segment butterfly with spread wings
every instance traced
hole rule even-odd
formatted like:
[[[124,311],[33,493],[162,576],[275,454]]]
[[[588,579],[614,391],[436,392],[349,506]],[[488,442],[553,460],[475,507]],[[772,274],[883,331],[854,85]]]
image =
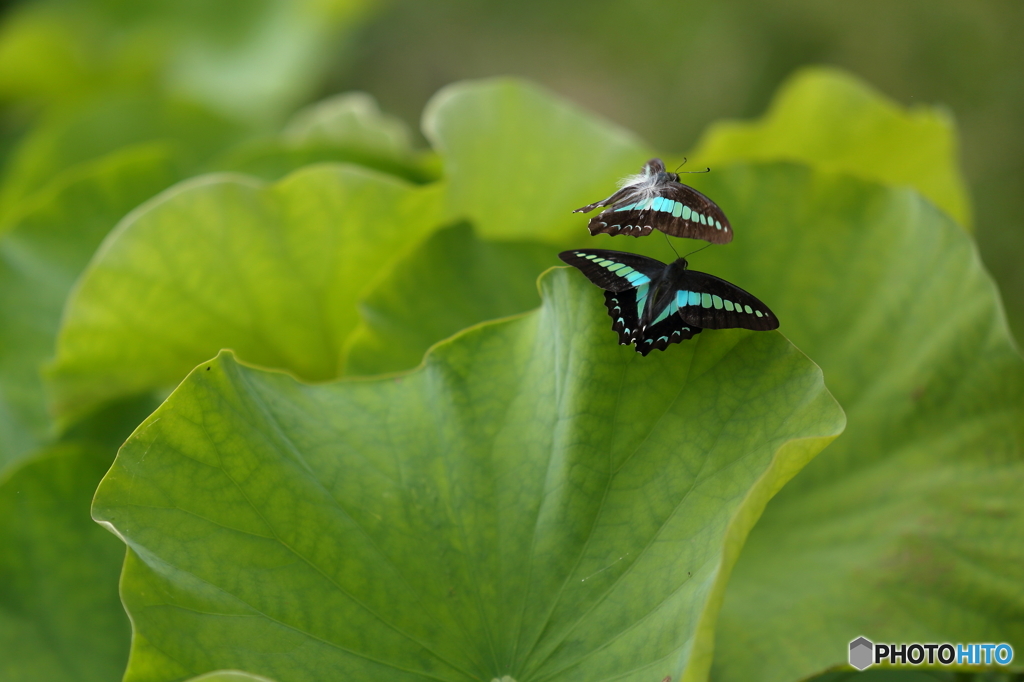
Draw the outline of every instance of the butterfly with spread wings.
[[[733,237],[732,229],[723,211],[710,199],[695,189],[679,182],[679,174],[667,172],[661,159],[655,158],[647,162],[638,175],[631,176],[623,180],[620,189],[607,198],[572,211],[587,213],[602,205],[608,208],[591,218],[588,225],[591,235],[606,233],[611,235],[626,234],[636,237],[645,236],[657,229],[671,236],[699,239],[718,244],[729,243]]]
[[[558,255],[563,261],[577,268],[596,285],[605,291],[605,303],[621,345],[634,344],[636,351],[645,356],[653,349],[665,350],[670,344],[691,338],[705,329],[741,328],[755,330],[773,330],[779,327],[778,319],[767,306],[751,294],[724,280],[709,274],[690,270],[684,257],[669,264],[637,254],[606,250],[582,249],[562,252]]]

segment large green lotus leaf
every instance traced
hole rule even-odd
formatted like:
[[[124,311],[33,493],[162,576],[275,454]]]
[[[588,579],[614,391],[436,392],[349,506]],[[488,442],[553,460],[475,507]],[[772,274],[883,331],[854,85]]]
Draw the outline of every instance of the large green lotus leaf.
[[[228,351],[197,368],[127,442],[97,492],[92,514],[129,544],[121,591],[136,631],[127,681],[170,680],[217,668],[241,669],[288,681],[325,679],[484,680],[510,675],[517,680],[702,678],[710,662],[710,641],[721,590],[745,535],[769,497],[843,428],[844,418],[813,363],[778,333],[715,332],[645,359],[609,340],[602,295],[577,272],[559,268],[543,277],[541,310],[469,330],[434,348],[421,368],[409,374],[308,387],[284,374],[241,367]]]
[[[412,253],[394,264],[392,270],[360,304],[361,323],[349,340],[345,370],[346,375],[371,375],[410,369],[418,365],[431,345],[479,322],[524,312],[540,304],[535,281],[546,268],[561,263],[551,245],[533,242],[491,242],[478,239],[469,224],[459,224],[437,232]]]
[[[42,364],[52,356],[63,304],[74,282],[108,231],[129,211],[174,181],[177,169],[169,149],[162,145],[145,145],[116,153],[64,173],[11,218],[6,232],[0,236],[0,414],[0,472],[51,437],[43,384],[39,374]]]
[[[862,81],[843,71],[827,68],[809,68],[798,72],[782,85],[765,116],[755,122],[718,122],[710,127],[691,156],[700,164],[718,165],[732,161],[759,161],[788,160],[804,162],[821,169],[846,173],[865,179],[898,186],[912,186],[963,225],[970,226],[971,214],[968,192],[960,170],[956,129],[949,112],[941,108],[920,105],[907,109],[890,100]]]
[[[731,167],[710,175],[705,190],[728,208],[738,236],[731,245],[691,256],[691,266],[730,279],[760,297],[779,315],[782,331],[821,366],[827,383],[850,417],[845,433],[774,497],[749,538],[728,588],[716,642],[714,680],[794,680],[846,662],[848,642],[861,634],[874,641],[1006,641],[1024,648],[1024,413],[1024,364],[1010,340],[996,290],[967,234],[919,194],[795,166]]]
[[[0,478],[0,678],[8,682],[111,682],[119,679],[127,660],[131,629],[118,596],[118,576],[124,557],[124,547],[89,518],[89,507],[95,487],[110,465],[113,449],[74,443],[50,446],[24,462],[20,468]]]
[[[435,186],[419,187],[357,167],[325,164],[304,169],[271,186],[244,176],[211,175],[177,185],[131,214],[109,237],[84,273],[66,306],[57,345],[57,355],[49,374],[56,414],[67,420],[115,397],[174,386],[199,362],[223,348],[233,348],[248,361],[286,370],[311,381],[336,377],[340,370],[342,344],[357,322],[356,301],[370,287],[377,273],[436,227],[440,193]]]
[[[100,101],[60,110],[43,117],[17,146],[5,168],[0,193],[0,215],[5,217],[17,210],[20,203],[35,192],[48,187],[59,173],[83,163],[101,158],[125,147],[147,143],[164,142],[172,148],[182,167],[182,173],[189,173],[225,147],[237,141],[244,134],[241,128],[197,106],[140,95],[106,97]]]
[[[484,237],[515,240],[536,239],[562,242],[569,235],[585,234],[586,217],[571,214],[572,210],[610,195],[618,178],[637,172],[651,154],[632,134],[579,109],[530,83],[507,79],[462,82],[442,89],[428,104],[423,115],[423,131],[441,157],[448,182],[447,210],[450,217],[468,217]]]

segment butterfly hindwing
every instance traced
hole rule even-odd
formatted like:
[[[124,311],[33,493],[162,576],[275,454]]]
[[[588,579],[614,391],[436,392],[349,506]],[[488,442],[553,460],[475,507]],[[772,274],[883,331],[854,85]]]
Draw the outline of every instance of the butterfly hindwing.
[[[779,325],[778,319],[764,303],[744,290],[724,280],[709,274],[690,270],[686,270],[674,278],[673,285],[676,290],[676,305],[680,316],[686,323],[708,329],[740,328],[763,331],[777,329]]]
[[[638,289],[628,289],[620,292],[605,291],[605,304],[609,314],[613,321],[612,330],[618,333],[620,346],[632,343],[638,332],[638,323],[639,319],[637,301]]]
[[[558,255],[563,261],[579,269],[593,283],[604,290],[618,292],[648,284],[664,270],[664,264],[654,259],[630,253],[593,249],[582,249],[562,252]]]
[[[635,340],[636,346],[636,351],[645,356],[652,350],[665,350],[670,344],[691,338],[703,330],[699,327],[685,322],[677,312],[668,315],[660,321],[646,327]]]

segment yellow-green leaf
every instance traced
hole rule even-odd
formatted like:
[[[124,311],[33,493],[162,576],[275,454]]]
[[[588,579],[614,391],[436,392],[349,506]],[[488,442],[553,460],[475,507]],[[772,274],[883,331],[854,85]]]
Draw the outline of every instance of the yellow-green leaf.
[[[117,397],[173,387],[194,365],[223,348],[233,348],[247,361],[287,370],[308,380],[325,380],[339,375],[342,344],[357,323],[356,300],[370,288],[378,272],[435,228],[439,193],[435,186],[419,187],[356,167],[327,165],[310,167],[271,185],[241,176],[211,175],[180,184],[144,205],[118,226],[87,268],[67,304],[49,377],[57,414],[68,420]]]
[[[911,186],[945,211],[962,225],[969,228],[972,222],[969,195],[960,167],[957,135],[949,110],[921,104],[906,108],[890,100],[862,81],[843,71],[827,68],[809,68],[798,72],[782,85],[764,118],[751,122],[717,122],[710,127],[691,156],[697,163],[717,166],[734,161],[800,161],[823,170],[848,173],[857,177],[896,186]]]

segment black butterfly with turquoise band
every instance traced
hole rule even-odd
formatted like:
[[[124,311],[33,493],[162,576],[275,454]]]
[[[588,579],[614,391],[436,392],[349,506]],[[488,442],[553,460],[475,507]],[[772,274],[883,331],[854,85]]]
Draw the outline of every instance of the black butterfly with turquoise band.
[[[591,218],[588,225],[591,235],[606,233],[612,235],[624,234],[636,237],[645,236],[657,229],[671,236],[699,239],[718,244],[729,243],[733,238],[732,228],[723,211],[710,199],[695,189],[679,182],[679,174],[667,172],[662,159],[655,158],[646,163],[639,174],[625,178],[620,185],[620,189],[605,199],[572,211],[587,213],[600,206],[607,206],[605,210]]]
[[[579,249],[560,253],[559,258],[578,269],[592,282],[605,291],[606,306],[622,345],[634,344],[636,351],[645,356],[653,349],[664,350],[671,344],[691,338],[705,329],[743,328],[753,330],[773,330],[779,327],[778,319],[766,305],[744,290],[718,277],[689,269],[685,257],[668,264],[637,254],[606,250]]]

